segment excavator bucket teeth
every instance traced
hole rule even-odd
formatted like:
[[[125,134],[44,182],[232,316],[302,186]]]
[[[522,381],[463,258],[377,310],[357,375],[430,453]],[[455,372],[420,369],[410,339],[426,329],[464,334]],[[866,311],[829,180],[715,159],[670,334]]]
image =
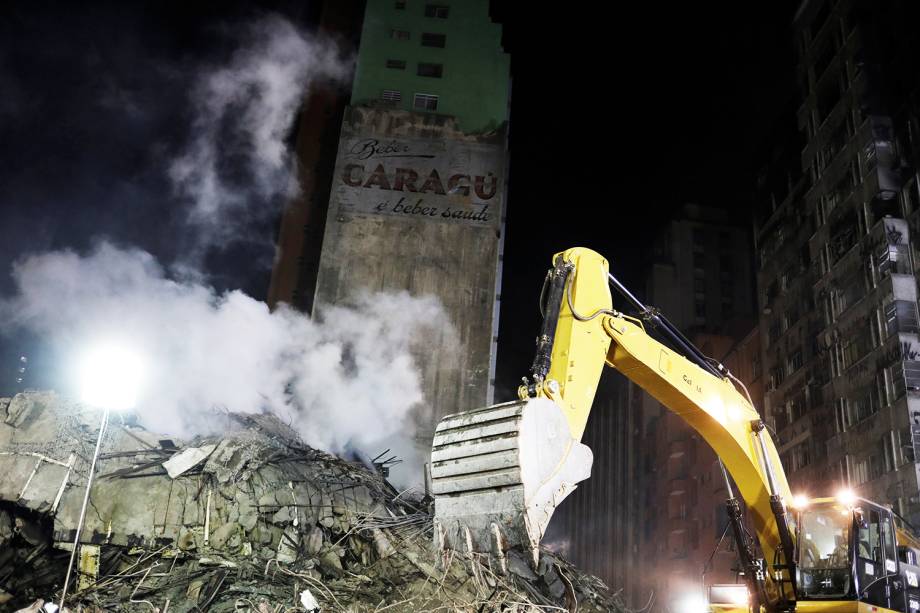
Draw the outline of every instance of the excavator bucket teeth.
[[[501,404],[445,417],[436,428],[431,457],[431,487],[435,502],[435,542],[440,549],[488,553],[504,561],[504,551],[513,547],[529,551],[536,566],[540,542],[556,507],[575,488],[577,483],[589,477],[593,457],[590,449],[572,436],[568,422],[558,404],[545,398]]]

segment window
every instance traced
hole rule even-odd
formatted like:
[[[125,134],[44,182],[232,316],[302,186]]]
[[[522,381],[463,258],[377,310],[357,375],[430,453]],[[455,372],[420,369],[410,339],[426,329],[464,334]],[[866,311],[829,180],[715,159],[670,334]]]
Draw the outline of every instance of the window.
[[[406,63],[404,60],[386,59],[386,67],[392,69],[397,69],[404,70],[406,67]]]
[[[838,398],[835,403],[836,425],[836,429],[838,433],[846,432],[851,423],[848,409],[846,399],[842,398]]]
[[[399,40],[410,40],[410,32],[405,30],[393,29],[391,31],[391,38]]]
[[[425,63],[419,63],[418,65],[417,72],[418,76],[438,78],[442,78],[443,65],[439,64]]]
[[[446,35],[442,34],[426,33],[422,34],[421,42],[422,46],[444,48],[446,43]]]
[[[792,264],[790,264],[782,271],[780,279],[780,286],[783,291],[788,290],[795,275],[794,269]]]
[[[695,277],[693,281],[694,291],[700,293],[705,293],[706,285],[704,276]]]
[[[821,505],[803,512],[801,517],[800,530],[802,545],[798,551],[800,572],[803,577],[801,592],[811,598],[841,598],[850,590],[850,576],[848,543],[850,542],[849,533],[852,522],[852,513],[844,507],[833,505]]]
[[[383,90],[381,94],[381,100],[385,102],[390,103],[395,106],[397,104],[401,101],[401,92],[397,90]]]
[[[770,386],[775,389],[782,384],[785,378],[785,372],[784,368],[778,366],[771,370],[770,375]]]
[[[449,6],[431,4],[427,4],[425,8],[425,16],[429,17],[447,19],[449,11]]]
[[[918,201],[918,182],[911,181],[904,189],[902,193],[902,199],[905,211],[908,214],[912,213],[920,207],[920,201]]]
[[[703,245],[706,241],[706,235],[705,231],[701,228],[693,228],[692,233],[692,242],[696,245]]]
[[[779,320],[774,320],[770,325],[768,332],[768,341],[771,345],[775,343],[783,332],[781,328],[781,324]]]
[[[419,110],[435,111],[438,107],[438,96],[428,94],[416,93],[414,97],[413,108]]]
[[[899,433],[896,431],[888,431],[882,438],[881,445],[882,443],[884,458],[884,468],[885,472],[889,472],[895,469],[902,464],[901,453],[899,442]]]

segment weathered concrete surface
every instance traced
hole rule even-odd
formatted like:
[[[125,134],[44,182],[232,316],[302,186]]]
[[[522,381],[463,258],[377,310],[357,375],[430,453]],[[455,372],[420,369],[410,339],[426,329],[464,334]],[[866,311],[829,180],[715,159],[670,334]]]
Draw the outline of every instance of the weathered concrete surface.
[[[525,554],[509,551],[509,575],[492,573],[486,558],[456,554],[443,559],[431,548],[432,525],[427,502],[409,492],[398,493],[376,472],[304,446],[290,429],[271,415],[223,415],[228,430],[224,435],[184,442],[153,434],[115,418],[104,439],[81,541],[98,547],[98,575],[81,577],[88,586],[68,600],[91,611],[133,611],[166,610],[253,611],[295,610],[306,588],[325,611],[475,611],[569,609],[577,599],[580,611],[620,610],[619,603],[597,579],[583,574],[553,554],[543,551],[539,568],[528,569]],[[0,607],[24,607],[35,599],[58,596],[69,554],[63,550],[73,538],[99,415],[48,393],[29,393],[12,399],[0,430],[0,530]],[[191,447],[216,446],[207,458],[171,479],[162,465]],[[72,453],[77,456],[57,513],[50,512],[66,469],[55,464]]]
[[[343,123],[316,288],[315,309],[321,316],[323,305],[347,303],[350,297],[359,291],[406,290],[414,295],[433,294],[442,301],[456,329],[457,337],[446,334],[430,339],[424,354],[417,356],[422,372],[427,404],[417,416],[422,449],[429,445],[440,416],[491,404],[490,364],[497,311],[496,291],[502,223],[505,170],[504,132],[500,131],[484,135],[463,135],[450,117],[358,107],[348,109]]]

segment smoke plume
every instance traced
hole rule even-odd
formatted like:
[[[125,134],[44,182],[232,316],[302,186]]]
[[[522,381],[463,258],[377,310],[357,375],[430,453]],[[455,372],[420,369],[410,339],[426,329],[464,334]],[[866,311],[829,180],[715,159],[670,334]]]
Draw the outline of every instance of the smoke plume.
[[[348,76],[351,64],[332,41],[306,35],[280,16],[269,15],[247,25],[240,45],[226,64],[202,71],[191,93],[194,116],[190,140],[184,153],[170,164],[169,175],[176,191],[190,201],[188,220],[202,231],[200,247],[219,246],[227,241],[245,240],[248,226],[273,215],[277,209],[277,198],[294,196],[298,188],[295,164],[286,141],[297,110],[309,88],[318,82],[343,80]]]
[[[71,365],[82,349],[104,341],[132,348],[141,358],[145,371],[136,411],[142,424],[152,430],[183,437],[213,431],[215,407],[243,413],[273,412],[292,425],[309,445],[338,453],[348,446],[371,451],[374,445],[395,435],[411,433],[410,413],[423,398],[412,350],[424,338],[450,333],[451,327],[440,304],[433,298],[415,298],[403,292],[358,296],[351,307],[327,307],[323,321],[312,320],[286,307],[270,312],[265,304],[236,291],[219,294],[203,284],[172,280],[148,253],[102,243],[84,257],[68,250],[29,256],[13,266],[16,295],[0,302],[0,318],[9,326],[25,328],[46,338]]]
[[[67,223],[69,242],[80,251],[61,249],[60,242],[17,260],[0,290],[0,332],[9,339],[38,339],[49,358],[42,383],[76,395],[78,383],[66,380],[84,351],[101,343],[121,345],[139,354],[146,368],[136,410],[142,426],[181,438],[212,432],[227,422],[215,418],[215,411],[272,412],[294,427],[308,445],[336,453],[359,451],[372,456],[388,447],[401,453],[413,482],[421,476],[415,457],[413,411],[423,399],[420,374],[412,355],[420,337],[453,333],[438,300],[401,293],[355,295],[348,306],[325,306],[322,320],[312,320],[284,306],[274,311],[238,290],[250,269],[265,271],[273,253],[271,228],[286,199],[297,191],[297,173],[289,142],[297,111],[311,88],[347,80],[352,63],[332,40],[302,32],[282,16],[270,15],[226,25],[220,38],[234,49],[221,63],[162,61],[139,71],[139,83],[123,72],[100,70],[122,55],[113,51],[92,63],[94,109],[101,109],[143,148],[144,173],[107,158],[74,174],[103,178],[108,191],[124,186],[109,202],[83,182],[66,197],[83,213]],[[136,152],[125,138],[115,150]],[[0,57],[0,84],[14,83],[6,79]],[[39,223],[30,223],[30,240],[34,240]],[[106,243],[93,235],[112,237]],[[100,118],[88,114],[87,124]]]

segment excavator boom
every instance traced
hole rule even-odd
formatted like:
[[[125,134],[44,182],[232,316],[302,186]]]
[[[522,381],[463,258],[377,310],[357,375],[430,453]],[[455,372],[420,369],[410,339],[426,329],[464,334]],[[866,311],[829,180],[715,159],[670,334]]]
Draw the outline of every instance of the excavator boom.
[[[787,598],[782,582],[791,583],[792,536],[785,520],[784,501],[792,499],[777,451],[755,408],[736,388],[726,370],[709,362],[656,312],[646,307],[616,283],[644,319],[628,316],[612,309],[607,260],[591,250],[576,247],[555,255],[543,292],[544,321],[531,374],[519,391],[521,400],[445,417],[437,428],[430,462],[438,547],[489,553],[501,560],[507,547],[522,546],[530,550],[536,563],[540,541],[556,506],[590,473],[591,451],[580,442],[604,365],[612,366],[692,426],[714,450],[737,485],[762,550],[772,566],[762,573],[772,600]],[[657,341],[644,329],[649,324],[657,325],[680,351]],[[787,577],[776,585],[777,576]]]

